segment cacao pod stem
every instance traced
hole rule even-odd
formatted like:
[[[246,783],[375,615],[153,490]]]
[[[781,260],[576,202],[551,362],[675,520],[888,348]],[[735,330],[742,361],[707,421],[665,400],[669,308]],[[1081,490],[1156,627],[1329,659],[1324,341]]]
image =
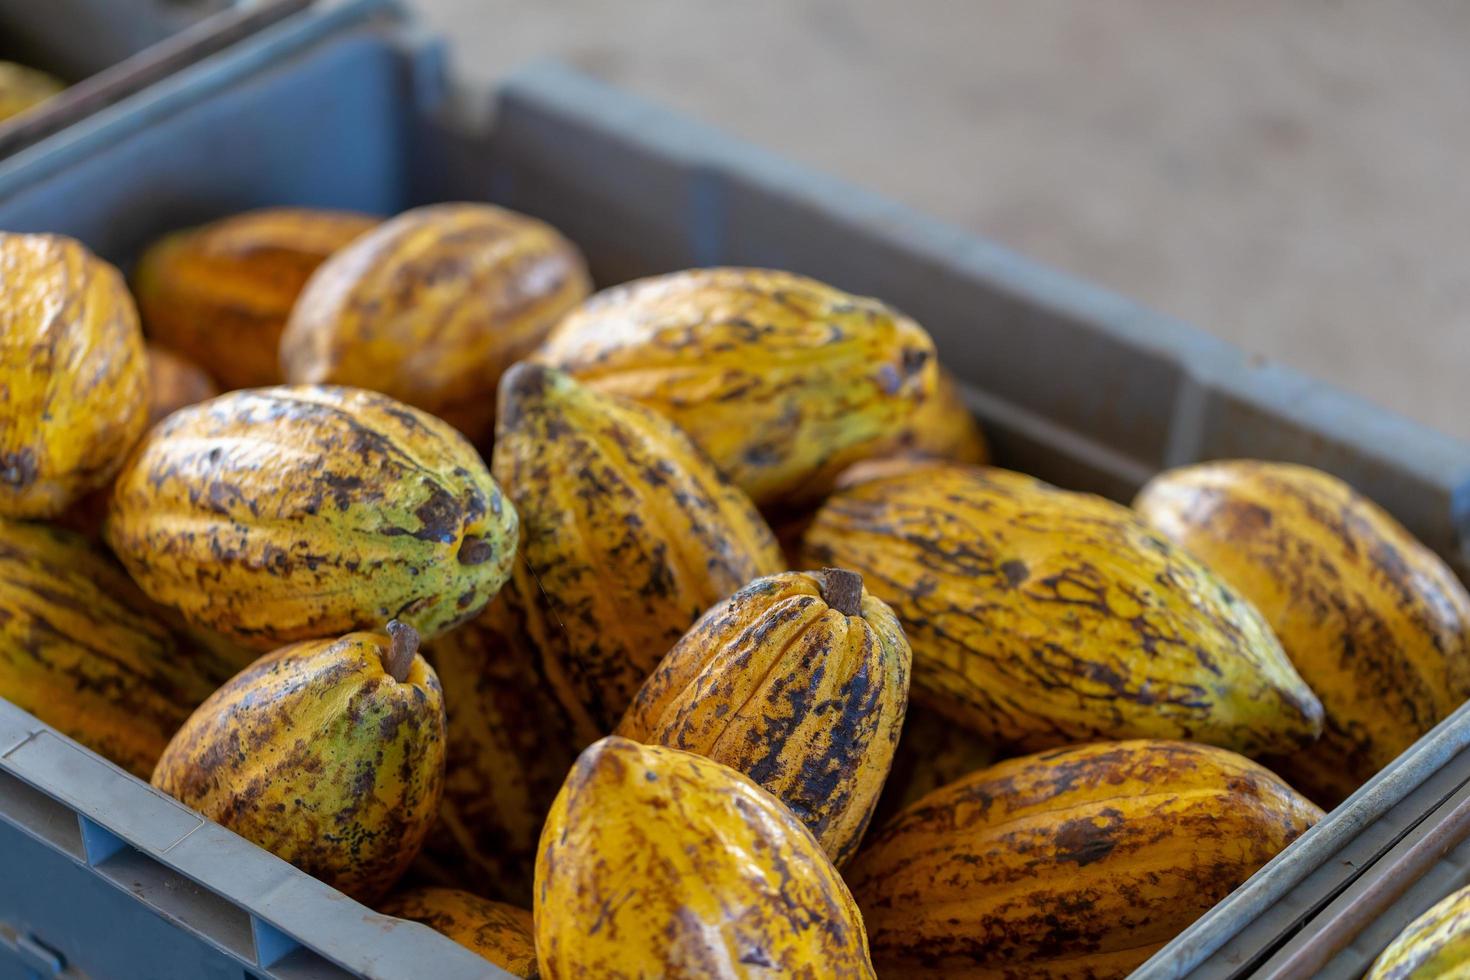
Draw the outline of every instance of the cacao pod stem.
[[[389,649],[383,660],[385,670],[400,684],[406,680],[419,647],[420,636],[412,626],[394,619],[386,625],[391,640]]]
[[[863,584],[862,577],[857,573],[849,570],[837,568],[823,568],[823,575],[819,590],[822,598],[830,607],[847,616],[860,616]]]

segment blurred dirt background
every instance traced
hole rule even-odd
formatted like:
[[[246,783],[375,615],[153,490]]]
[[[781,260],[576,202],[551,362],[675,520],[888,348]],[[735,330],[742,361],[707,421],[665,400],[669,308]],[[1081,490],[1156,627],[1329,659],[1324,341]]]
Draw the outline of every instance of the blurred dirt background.
[[[1470,438],[1465,392],[1470,374],[1470,83],[1470,2],[1441,0],[1388,4],[1364,0],[1267,0],[962,2],[879,0],[633,0],[611,3],[594,0],[414,0],[426,20],[452,37],[456,62],[470,77],[487,81],[529,60],[549,56],[817,168],[861,184],[1122,293],[1461,437]]]

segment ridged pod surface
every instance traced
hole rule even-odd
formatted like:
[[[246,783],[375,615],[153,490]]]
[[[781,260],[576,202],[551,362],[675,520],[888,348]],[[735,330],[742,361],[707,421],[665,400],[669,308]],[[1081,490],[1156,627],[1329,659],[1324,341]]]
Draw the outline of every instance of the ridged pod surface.
[[[488,900],[464,890],[436,887],[409,889],[391,896],[378,908],[381,913],[425,924],[505,970],[525,980],[533,980],[540,976],[535,952],[532,914],[524,908]]]
[[[366,632],[291,645],[260,658],[204,702],[173,737],[152,775],[153,786],[361,902],[371,903],[385,894],[413,860],[437,813],[444,773],[445,719],[441,688],[430,666],[413,652],[418,642],[411,629],[393,622],[394,637]]]
[[[502,381],[493,470],[522,516],[521,561],[516,561],[511,596],[545,662],[544,673],[572,720],[579,748],[612,729],[659,660],[708,608],[755,578],[782,570],[784,560],[771,532],[746,496],[728,482],[672,423],[637,404],[597,392],[541,365],[521,362]]]
[[[136,309],[119,272],[74,240],[59,236],[0,233],[0,279],[5,295],[0,307],[0,516],[53,518],[90,491],[106,485],[146,427],[149,395],[147,368]]]
[[[189,621],[258,648],[373,626],[396,616],[429,638],[477,614],[505,581],[515,552],[516,514],[472,447],[446,423],[374,392],[323,386],[283,386],[235,392],[176,412],[152,430],[117,479],[105,530],[107,541],[143,589],[156,601],[176,607]]]
[[[147,422],[152,425],[180,408],[213,398],[221,392],[204,370],[184,357],[169,350],[149,343],[146,350],[151,395]]]
[[[586,748],[569,774],[543,830],[536,870],[536,942],[542,975],[547,978],[592,977],[621,980],[643,977],[732,978],[781,976],[801,980],[843,980],[874,977],[861,918],[845,884],[808,831],[782,804],[740,773],[698,755],[611,736]]]
[[[41,71],[8,61],[0,61],[0,122],[29,110],[62,91],[65,87],[61,81]]]
[[[428,877],[526,905],[531,902],[536,847],[545,817],[577,753],[561,709],[542,674],[539,658],[526,640],[503,595],[494,600],[480,616],[426,646],[425,655],[439,677],[445,693],[449,735],[445,788],[438,822],[426,842],[420,865]]]
[[[1290,751],[1309,743],[1322,729],[1322,706],[1293,669],[1260,613],[1196,560],[1149,528],[1133,511],[1096,496],[1067,492],[1026,476],[998,469],[929,465],[864,481],[833,494],[818,513],[804,541],[807,562],[853,569],[898,613],[914,652],[913,698],[996,742],[1032,749],[1095,738],[1152,737],[1196,739],[1251,754]]]
[[[1262,612],[1294,665],[1325,706],[1323,738],[1308,749],[1272,763],[1275,768],[1326,805],[1339,802],[1470,697],[1470,596],[1445,564],[1385,512],[1338,479],[1304,466],[1254,461],[1227,461],[1187,467],[1160,474],[1141,491],[1134,507],[1162,533],[1202,560]]]
[[[43,525],[0,519],[0,696],[138,776],[146,779],[173,733],[215,688],[211,659],[182,644],[162,623],[141,610],[147,603],[124,573],[77,534]]]
[[[379,390],[444,418],[477,442],[490,435],[493,426],[496,384],[504,370],[537,347],[553,324],[589,294],[591,281],[579,251],[553,228],[533,218],[487,204],[439,204],[406,211],[336,255],[319,270],[303,292],[281,342],[281,362],[287,381],[349,384]]]
[[[350,212],[296,208],[269,208],[230,216],[203,226],[171,234],[152,245],[138,261],[133,283],[148,336],[193,360],[229,389],[273,385],[283,380],[278,363],[279,339],[299,294],[315,269],[332,254],[380,223],[378,218]]]
[[[905,717],[904,728],[886,781],[873,814],[872,826],[880,827],[898,812],[929,793],[998,761],[999,753],[995,747],[968,729],[925,707],[911,705]]]
[[[1467,976],[1470,971],[1470,887],[1453,893],[1435,905],[1414,921],[1384,949],[1367,974],[1367,980],[1445,980]]]
[[[936,393],[937,372],[933,342],[919,325],[876,300],[854,296],[801,275],[762,269],[722,268],[690,270],[637,281],[600,292],[558,325],[536,356],[545,363],[568,372],[601,391],[636,400],[675,421],[757,505],[791,505],[819,498],[828,488],[821,484],[842,465],[890,447],[921,404]]]
[[[852,854],[868,825],[897,745],[907,704],[910,649],[889,606],[867,593],[853,573],[829,569],[812,573],[788,572],[761,578],[716,605],[671,649],[642,687],[615,733],[630,739],[698,753],[745,774],[782,802],[803,822],[839,868]]]
[[[1018,978],[1023,977],[1122,978],[1320,819],[1322,812],[1264,768],[1231,752],[1193,743],[1142,740],[1087,745],[1010,760],[942,788],[909,807],[871,837],[846,876],[863,911],[875,963],[884,977]]]

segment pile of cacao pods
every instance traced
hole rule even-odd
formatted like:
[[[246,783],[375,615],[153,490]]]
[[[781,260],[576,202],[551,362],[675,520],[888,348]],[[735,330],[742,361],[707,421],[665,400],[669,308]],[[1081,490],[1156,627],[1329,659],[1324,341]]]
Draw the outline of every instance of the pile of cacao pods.
[[[520,976],[1122,977],[1233,889],[1470,695],[1470,598],[1446,566],[1376,506],[1330,475],[1278,462],[1221,461],[1160,473],[1128,507],[988,465],[986,442],[921,325],[881,303],[784,271],[730,268],[679,271],[596,292],[578,249],[543,222],[488,205],[446,203],[389,218],[292,209],[251,212],[164,238],[124,276],[73,240],[45,235],[0,234],[0,695],[186,804],[379,911],[424,922]]]

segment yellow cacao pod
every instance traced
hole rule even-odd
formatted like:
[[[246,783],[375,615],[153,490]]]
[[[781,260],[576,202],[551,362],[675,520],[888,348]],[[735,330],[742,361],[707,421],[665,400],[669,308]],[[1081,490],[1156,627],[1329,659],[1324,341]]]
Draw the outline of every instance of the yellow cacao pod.
[[[933,342],[920,326],[876,300],[854,296],[808,278],[780,271],[727,268],[690,270],[637,281],[601,292],[561,322],[536,356],[545,363],[568,372],[602,392],[631,398],[675,421],[757,505],[794,505],[817,499],[829,488],[823,484],[843,465],[891,447],[920,405],[935,394],[937,371]]]
[[[41,71],[11,62],[0,61],[0,122],[19,115],[33,108],[62,91],[65,87],[61,81]]]
[[[0,278],[5,300],[0,305],[0,516],[43,518],[57,516],[90,491],[105,486],[147,426],[148,374],[136,310],[119,272],[74,240],[58,236],[0,233]]]
[[[1312,741],[1322,729],[1322,706],[1293,669],[1260,613],[1196,560],[1151,530],[1133,511],[1096,496],[1067,492],[1026,476],[998,469],[927,465],[915,470],[866,480],[829,497],[804,539],[807,562],[853,569],[897,612],[914,651],[913,698],[987,738],[1025,749],[1096,738],[1135,737],[1190,738],[1253,754],[1294,750]]]
[[[279,339],[299,293],[315,269],[332,254],[377,225],[380,219],[349,212],[292,208],[272,208],[243,213],[164,237],[145,252],[134,270],[134,288],[148,337],[196,362],[229,389],[277,384],[283,379],[278,364]]]
[[[898,812],[933,791],[999,761],[999,754],[995,747],[966,728],[929,709],[911,704],[906,714],[903,731],[886,781],[874,811],[872,826],[880,827]]]
[[[808,830],[781,804],[742,774],[692,753],[609,737],[584,750],[558,795],[542,835],[536,870],[536,943],[541,972],[549,980],[572,977],[665,977],[746,978],[779,976],[802,980],[873,978],[862,921],[845,884]]]
[[[1470,887],[1453,893],[1435,905],[1414,921],[1384,949],[1367,974],[1367,980],[1444,980],[1466,976],[1470,971]]]
[[[79,535],[42,525],[0,519],[0,696],[133,773],[146,778],[173,733],[216,686],[211,661],[180,642],[162,623],[142,610],[147,603],[123,573]]]
[[[390,220],[326,262],[304,290],[281,340],[281,364],[288,381],[351,384],[384,392],[445,419],[478,442],[491,434],[495,405],[493,394],[502,372],[533,350],[554,324],[590,292],[590,279],[580,252],[554,229],[536,219],[486,204],[441,204],[410,210]]]
[[[968,776],[919,800],[874,834],[846,875],[864,914],[875,963],[884,977],[1123,977],[1319,820],[1322,812],[1263,767],[1233,753],[1194,743],[1142,740],[1087,745],[1014,759]]]
[[[1272,762],[1273,767],[1328,806],[1339,802],[1470,697],[1470,596],[1445,564],[1385,512],[1336,478],[1304,466],[1254,461],[1230,461],[1186,467],[1160,474],[1142,490],[1134,507],[1162,533],[1202,560],[1258,608],[1276,633],[1292,663],[1324,704],[1325,720],[1322,738],[1310,748]]]
[[[788,572],[758,579],[710,609],[664,658],[643,686],[615,733],[635,740],[699,753],[747,775],[787,806],[804,823],[839,868],[852,854],[870,820],[898,742],[907,703],[910,649],[892,609],[866,592],[858,575],[828,568],[814,573]]]
[[[424,652],[444,688],[449,734],[445,787],[438,821],[426,843],[420,865],[426,877],[529,906],[531,900],[536,846],[545,817],[577,752],[560,705],[552,695],[536,653],[523,634],[502,593],[479,616],[428,645]]]
[[[154,424],[178,409],[212,398],[221,392],[204,370],[180,355],[149,343],[146,350],[151,395],[148,416],[149,425]]]
[[[440,686],[431,668],[416,652],[417,638],[411,627],[390,623],[391,636],[363,632],[291,645],[264,656],[219,689],[195,711],[169,743],[152,774],[153,786],[361,902],[375,902],[395,883],[414,858],[437,812],[444,774],[445,718]]]
[[[462,890],[438,887],[423,887],[403,891],[389,897],[380,907],[381,913],[425,924],[505,970],[524,980],[535,980],[539,975],[535,950],[532,914],[523,908],[489,900]]]
[[[965,401],[961,388],[955,377],[941,366],[934,395],[923,402],[900,434],[897,445],[891,454],[934,458],[963,464],[982,465],[989,462],[989,449],[984,434]]]
[[[493,470],[519,511],[523,525],[521,560],[515,566],[511,597],[544,659],[547,679],[571,717],[580,747],[612,729],[659,660],[707,608],[758,576],[780,572],[784,561],[772,534],[747,497],[728,482],[672,423],[635,403],[599,393],[543,366],[522,362],[510,370],[502,381]]]
[[[323,386],[283,386],[234,392],[175,412],[152,430],[117,479],[104,533],[109,544],[150,598],[178,609],[187,620],[258,648],[371,626],[395,616],[429,638],[478,614],[508,576],[516,542],[516,513],[463,436],[438,419],[373,392]]]

